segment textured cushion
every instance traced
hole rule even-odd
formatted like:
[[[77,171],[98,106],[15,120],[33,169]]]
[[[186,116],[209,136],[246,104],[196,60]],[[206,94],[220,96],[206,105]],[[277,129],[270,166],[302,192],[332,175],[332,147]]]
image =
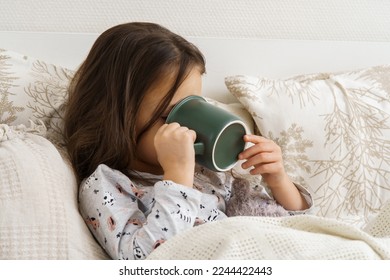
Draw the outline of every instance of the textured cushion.
[[[62,113],[61,108],[67,97],[67,89],[70,78],[74,75],[72,71],[60,66],[47,63],[43,61],[14,52],[0,49],[0,87],[1,92],[0,103],[0,123],[5,123],[11,125],[17,125],[21,124],[28,125],[30,119],[35,122],[38,120],[42,121],[49,130],[47,136],[56,141],[61,141],[61,127]]]
[[[322,73],[299,76],[283,80],[239,75],[226,77],[225,82],[229,90],[244,106],[251,114],[260,133],[278,143],[282,148],[286,170],[295,181],[308,186],[314,196],[314,213],[321,216],[338,218],[361,226],[373,217],[390,197],[390,66],[383,65],[360,70],[337,73]]]
[[[42,125],[28,128],[23,125],[16,127],[0,124],[0,259],[103,259],[107,257],[90,233],[78,211],[77,200],[77,185],[72,169],[65,158],[63,158],[53,144],[39,134],[44,135],[45,129]]]

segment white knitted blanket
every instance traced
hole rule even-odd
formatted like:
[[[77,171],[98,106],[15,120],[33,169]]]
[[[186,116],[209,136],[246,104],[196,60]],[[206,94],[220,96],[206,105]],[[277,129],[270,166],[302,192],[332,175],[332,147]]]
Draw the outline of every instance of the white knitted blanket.
[[[195,260],[214,259],[238,259],[242,260],[253,259],[302,259],[349,259],[390,259],[390,203],[387,203],[378,216],[363,229],[340,221],[308,215],[276,218],[266,217],[233,217],[220,221],[202,225],[191,229],[178,235],[159,246],[149,257],[149,259],[191,259]]]

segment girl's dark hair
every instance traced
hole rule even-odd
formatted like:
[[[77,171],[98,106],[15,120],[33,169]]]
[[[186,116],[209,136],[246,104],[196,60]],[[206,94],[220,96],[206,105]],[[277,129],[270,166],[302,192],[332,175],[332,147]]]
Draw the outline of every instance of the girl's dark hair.
[[[177,89],[193,68],[198,67],[201,73],[205,73],[205,60],[200,51],[192,44],[180,36],[159,25],[152,23],[133,22],[115,26],[107,30],[99,36],[93,45],[87,57],[78,70],[71,82],[69,89],[69,98],[66,108],[64,128],[65,138],[69,155],[79,181],[89,176],[101,162],[128,175],[128,170],[136,156],[136,144],[141,135],[146,131],[157,121],[171,101]],[[135,125],[141,103],[148,90],[160,80],[175,73],[174,83],[153,114],[151,120],[136,134]]]

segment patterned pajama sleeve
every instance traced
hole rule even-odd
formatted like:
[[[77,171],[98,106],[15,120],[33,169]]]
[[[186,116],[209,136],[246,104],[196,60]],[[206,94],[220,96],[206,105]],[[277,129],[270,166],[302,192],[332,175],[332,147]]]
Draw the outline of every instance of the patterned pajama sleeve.
[[[145,205],[142,199],[143,194],[131,181],[127,176],[104,165],[99,165],[95,172],[81,183],[79,194],[80,211],[90,230],[99,243],[113,259],[145,259],[152,250],[171,237],[184,230],[193,227],[198,213],[202,192],[168,181],[160,181],[150,188],[153,195],[150,205]]]

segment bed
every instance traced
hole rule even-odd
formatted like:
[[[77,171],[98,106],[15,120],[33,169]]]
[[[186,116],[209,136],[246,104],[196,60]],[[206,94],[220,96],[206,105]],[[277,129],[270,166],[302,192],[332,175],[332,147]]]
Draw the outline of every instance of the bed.
[[[187,37],[205,54],[207,71],[204,80],[204,94],[219,105],[240,115],[255,134],[259,133],[276,141],[282,148],[287,172],[295,181],[307,185],[314,195],[315,208],[309,215],[276,218],[264,217],[235,217],[196,227],[180,234],[161,245],[150,255],[151,259],[390,259],[390,59],[390,42],[273,40],[196,37]],[[82,61],[98,34],[83,33],[25,32],[0,32],[0,207],[0,259],[108,259],[88,230],[77,209],[77,185],[62,142],[61,125],[67,85],[74,71]]]

